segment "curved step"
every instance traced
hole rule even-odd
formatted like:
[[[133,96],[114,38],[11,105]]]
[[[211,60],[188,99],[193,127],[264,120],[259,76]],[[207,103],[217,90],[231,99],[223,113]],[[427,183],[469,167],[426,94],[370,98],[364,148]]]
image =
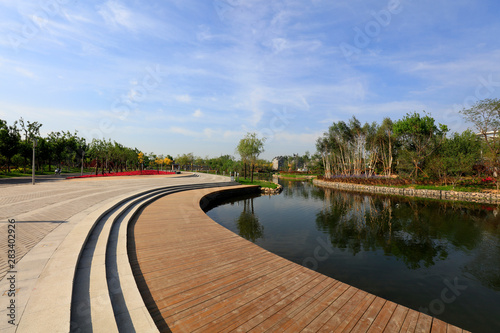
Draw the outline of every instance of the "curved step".
[[[201,175],[200,179],[190,173],[190,177],[182,176],[165,179],[161,178],[157,185],[149,180],[143,181],[132,179],[130,186],[123,186],[122,194],[116,196],[116,191],[110,196],[104,196],[102,202],[89,205],[82,205],[81,210],[76,210],[72,205],[71,209],[75,211],[74,215],[66,218],[65,222],[44,237],[42,241],[34,247],[15,267],[19,271],[16,298],[16,318],[14,326],[4,326],[5,332],[66,332],[70,331],[70,326],[72,296],[76,267],[82,255],[82,250],[98,220],[133,199],[162,188],[172,188],[181,184],[193,184],[224,183],[228,185],[227,177],[218,177]],[[121,249],[116,251],[125,253],[126,242],[122,242]],[[132,317],[136,308],[128,306]],[[150,315],[145,312],[141,315],[146,318]],[[123,288],[127,292],[135,288]],[[122,274],[122,267],[117,274]],[[60,190],[59,185],[54,190]],[[115,188],[120,186],[110,186]]]
[[[220,182],[204,184],[184,185],[161,188],[141,193],[130,197],[124,200],[97,219],[85,243],[75,274],[72,300],[71,323],[71,331],[94,332],[126,332],[130,331],[151,332],[157,332],[157,329],[143,302],[130,267],[126,241],[128,224],[139,210],[158,198],[169,194],[189,190],[221,186]]]
[[[88,240],[89,231],[93,229],[95,222],[131,197],[130,193],[107,201],[100,205],[93,206],[78,213],[69,219],[68,225],[73,225],[67,233],[65,228],[57,228],[53,233],[63,233],[64,237],[41,271],[36,277],[36,283],[33,288],[27,291],[29,298],[23,312],[19,313],[20,321],[15,332],[34,332],[38,331],[65,332],[70,331],[70,317],[73,286],[73,279],[76,267],[81,255],[82,245]],[[141,190],[136,193],[145,192]]]
[[[115,319],[108,287],[106,267],[106,258],[109,235],[114,221],[119,218],[124,210],[126,210],[130,202],[136,198],[145,198],[149,197],[151,192],[149,191],[128,198],[97,219],[86,241],[76,268],[72,296],[71,323],[71,331],[99,331],[99,328],[108,332],[117,332],[118,330]],[[157,190],[151,193],[155,193],[159,190]]]

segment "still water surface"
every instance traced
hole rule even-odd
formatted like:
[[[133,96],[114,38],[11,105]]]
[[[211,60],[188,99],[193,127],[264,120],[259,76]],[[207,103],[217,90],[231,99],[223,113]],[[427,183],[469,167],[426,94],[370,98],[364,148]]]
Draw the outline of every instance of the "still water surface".
[[[500,332],[500,216],[497,206],[470,204],[445,203],[435,201],[353,193],[317,187],[308,182],[284,181],[284,192],[277,196],[247,196],[225,201],[207,212],[210,217],[225,227],[277,255],[379,296],[415,309],[474,332]]]

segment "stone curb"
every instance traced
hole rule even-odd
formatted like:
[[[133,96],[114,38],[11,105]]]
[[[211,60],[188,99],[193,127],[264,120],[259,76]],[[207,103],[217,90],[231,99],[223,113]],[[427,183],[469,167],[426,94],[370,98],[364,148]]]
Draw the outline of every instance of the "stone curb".
[[[500,202],[500,195],[496,195],[484,193],[472,192],[465,192],[418,189],[399,188],[376,186],[355,184],[335,182],[325,181],[315,179],[313,182],[314,185],[325,187],[352,191],[368,193],[395,195],[411,197],[429,198],[441,200],[460,201],[472,202],[476,203],[499,204]]]

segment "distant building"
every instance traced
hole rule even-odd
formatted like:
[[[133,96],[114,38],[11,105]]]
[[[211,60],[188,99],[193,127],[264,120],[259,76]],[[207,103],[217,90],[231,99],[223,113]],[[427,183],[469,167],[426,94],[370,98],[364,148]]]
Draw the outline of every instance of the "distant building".
[[[488,131],[490,132],[486,132],[486,136],[492,138],[494,138],[498,137],[498,131]],[[485,138],[484,137],[483,133],[476,133],[477,136],[481,138]]]
[[[273,157],[272,164],[272,170],[275,171],[280,171],[284,164],[284,158],[283,156],[279,156],[274,158]]]

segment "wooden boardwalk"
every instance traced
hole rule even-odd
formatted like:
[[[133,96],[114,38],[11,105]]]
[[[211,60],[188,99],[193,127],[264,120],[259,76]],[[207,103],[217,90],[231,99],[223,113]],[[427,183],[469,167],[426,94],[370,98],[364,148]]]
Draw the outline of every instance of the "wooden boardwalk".
[[[211,220],[200,208],[200,201],[207,193],[224,190],[219,188],[210,190],[193,190],[166,196],[146,207],[129,231],[129,254],[139,288],[149,310],[161,331],[184,332],[318,332],[466,332],[461,329],[424,314],[373,295],[279,257],[242,238]]]

